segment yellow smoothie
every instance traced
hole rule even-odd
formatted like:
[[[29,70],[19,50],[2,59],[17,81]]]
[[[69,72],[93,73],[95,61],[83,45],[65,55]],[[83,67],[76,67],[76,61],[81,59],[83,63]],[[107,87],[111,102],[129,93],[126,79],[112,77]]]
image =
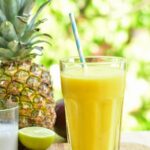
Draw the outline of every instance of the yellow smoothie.
[[[104,66],[100,65],[101,66],[90,66],[84,68],[73,67],[68,69],[61,74],[62,88],[63,96],[64,96],[67,115],[67,119],[69,134],[69,138],[72,146],[72,150],[118,150],[119,142],[121,118],[122,106],[124,94],[124,80],[125,78],[123,70],[120,70],[116,68],[105,65]]]

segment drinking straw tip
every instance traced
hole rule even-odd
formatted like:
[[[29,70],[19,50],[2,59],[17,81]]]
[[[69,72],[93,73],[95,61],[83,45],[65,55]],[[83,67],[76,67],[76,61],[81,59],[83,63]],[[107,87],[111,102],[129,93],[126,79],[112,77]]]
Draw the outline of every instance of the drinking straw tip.
[[[79,37],[77,28],[76,23],[74,17],[74,16],[70,11],[69,15],[72,26],[72,28],[74,36],[75,39],[78,52],[79,53],[80,61],[84,63],[85,61],[85,57],[84,59],[83,53],[80,42],[80,38]]]

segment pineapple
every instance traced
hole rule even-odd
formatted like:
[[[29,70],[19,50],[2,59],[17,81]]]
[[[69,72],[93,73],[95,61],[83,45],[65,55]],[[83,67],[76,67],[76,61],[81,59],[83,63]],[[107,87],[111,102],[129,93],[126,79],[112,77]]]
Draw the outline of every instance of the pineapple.
[[[40,54],[35,52],[35,50],[42,51],[43,47],[39,46],[40,43],[44,42],[49,44],[49,42],[38,38],[46,37],[49,41],[50,35],[42,33],[41,34],[38,28],[39,25],[44,22],[44,19],[38,20],[36,19],[42,10],[50,1],[47,1],[41,5],[34,16],[30,16],[31,9],[33,8],[34,0],[0,0],[0,108],[5,107],[6,104],[17,103],[19,104],[19,127],[21,128],[29,126],[42,126],[48,128],[53,128],[55,121],[56,116],[55,111],[55,103],[53,99],[52,93],[52,89],[51,78],[49,73],[44,67],[33,62],[32,60],[35,56]]]

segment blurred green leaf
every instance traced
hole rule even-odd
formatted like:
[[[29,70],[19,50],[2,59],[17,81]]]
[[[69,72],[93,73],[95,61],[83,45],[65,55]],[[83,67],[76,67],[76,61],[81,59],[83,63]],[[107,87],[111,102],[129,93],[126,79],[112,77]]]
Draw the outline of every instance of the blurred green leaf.
[[[137,80],[141,80],[149,84],[150,78],[150,61],[144,59],[149,56],[150,46],[149,42],[150,40],[150,2],[142,0],[133,0],[117,1],[117,3],[106,0],[98,1],[100,0],[69,0],[71,1],[61,0],[55,1],[53,0],[50,6],[45,9],[43,13],[43,18],[47,18],[47,21],[41,26],[41,30],[46,33],[49,33],[53,38],[51,47],[45,47],[44,55],[40,58],[38,58],[40,63],[44,64],[48,68],[54,64],[58,63],[59,59],[70,56],[78,56],[74,39],[68,14],[70,10],[74,12],[78,28],[82,46],[84,51],[84,56],[93,55],[105,55],[122,56],[127,58],[128,62],[128,71],[131,71],[130,74],[134,74]],[[141,97],[141,105],[138,110],[132,112],[131,115],[137,121],[137,125],[136,125],[131,129],[137,130],[150,129],[150,118],[147,117],[150,109],[150,95],[145,102]],[[37,0],[36,3],[38,6],[47,0]],[[139,87],[135,87],[135,94],[137,89]]]

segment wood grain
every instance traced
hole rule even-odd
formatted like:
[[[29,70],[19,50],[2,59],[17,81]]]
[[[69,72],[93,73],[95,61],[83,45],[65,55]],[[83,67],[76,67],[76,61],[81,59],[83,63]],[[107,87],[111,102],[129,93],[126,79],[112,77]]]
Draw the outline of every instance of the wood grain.
[[[149,143],[150,136],[150,132],[146,131],[142,131],[144,132],[132,132],[126,133],[122,135],[121,146],[120,150],[150,150],[150,141]],[[52,145],[49,149],[46,150],[72,150],[69,148],[69,144],[64,144],[60,143],[62,144],[56,144]],[[19,145],[19,146],[18,150],[28,150],[22,146],[20,142]]]
[[[140,144],[134,143],[122,143],[121,146],[120,150],[150,150],[150,147],[145,146]],[[68,145],[70,144],[54,144],[49,148],[46,150],[71,150],[70,146]],[[19,150],[29,150],[27,149],[26,149],[22,147],[23,148],[19,148]]]
[[[70,150],[69,144],[55,144],[51,146],[48,150]]]
[[[121,150],[150,150],[150,147],[145,146],[145,145],[134,143],[123,143],[121,146]]]
[[[123,143],[121,146],[120,150],[150,150],[150,147],[145,146],[140,144],[134,143]],[[54,144],[56,145],[52,145],[51,148],[47,149],[50,150],[71,150],[69,146],[69,144]]]

